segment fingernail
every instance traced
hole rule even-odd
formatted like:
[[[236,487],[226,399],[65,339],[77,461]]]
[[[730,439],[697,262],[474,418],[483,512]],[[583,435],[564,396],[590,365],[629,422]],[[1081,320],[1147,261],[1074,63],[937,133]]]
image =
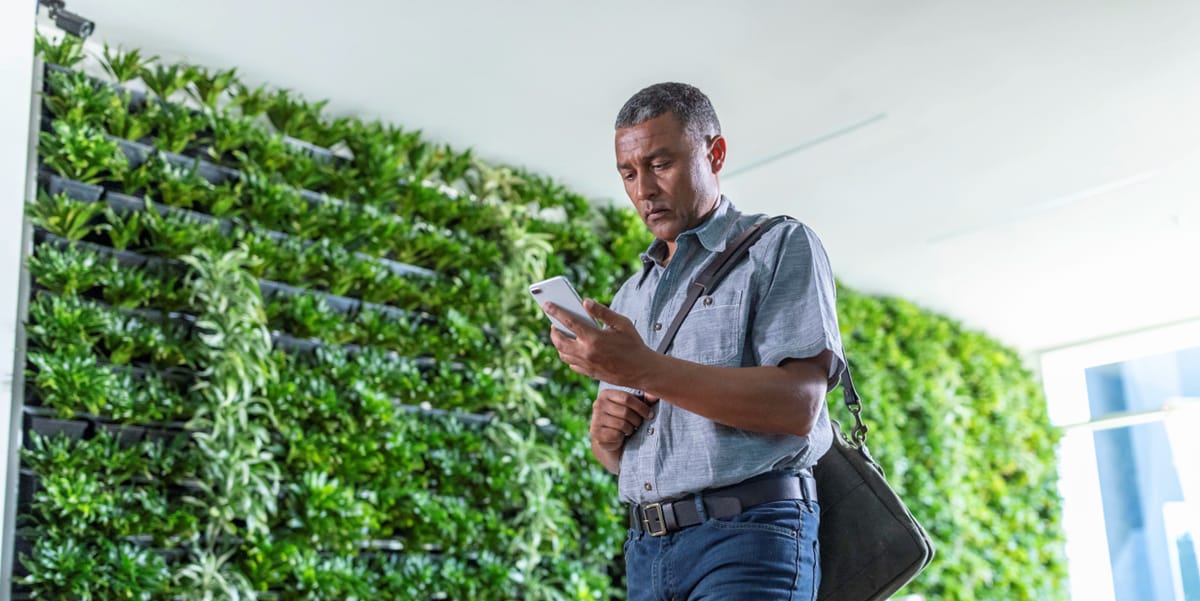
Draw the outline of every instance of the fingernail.
[[[584,306],[589,309],[593,307],[595,303],[592,299],[588,298],[583,301]]]

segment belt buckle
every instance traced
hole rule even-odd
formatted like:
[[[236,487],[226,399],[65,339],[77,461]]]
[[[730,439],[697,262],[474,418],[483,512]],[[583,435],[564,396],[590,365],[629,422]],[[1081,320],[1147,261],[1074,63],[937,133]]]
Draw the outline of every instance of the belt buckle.
[[[654,537],[664,536],[667,532],[664,514],[660,503],[652,503],[642,507],[642,522],[647,533]]]

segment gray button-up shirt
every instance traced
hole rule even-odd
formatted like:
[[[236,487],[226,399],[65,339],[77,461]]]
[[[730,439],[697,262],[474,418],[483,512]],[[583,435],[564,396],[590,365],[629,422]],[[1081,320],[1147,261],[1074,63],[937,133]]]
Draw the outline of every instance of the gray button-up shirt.
[[[837,356],[830,374],[831,384],[840,373],[843,359],[836,309],[834,279],[824,250],[813,230],[791,221],[776,225],[751,247],[749,254],[726,277],[710,296],[699,299],[678,331],[669,355],[709,366],[776,366],[786,360],[814,357],[828,349]],[[646,421],[627,439],[620,466],[619,487],[623,502],[658,502],[709,488],[732,484],[769,471],[794,472],[813,465],[831,444],[831,431],[824,403],[810,436],[755,433],[728,427],[675,406],[668,398],[656,404],[654,418]],[[662,241],[655,241],[642,257],[644,269],[629,279],[615,295],[611,308],[632,320],[646,345],[656,349],[687,294],[687,288],[707,263],[759,217],[740,213],[724,196],[705,223],[678,236],[676,251],[667,268],[660,265],[668,250]],[[601,389],[619,387],[601,381]]]

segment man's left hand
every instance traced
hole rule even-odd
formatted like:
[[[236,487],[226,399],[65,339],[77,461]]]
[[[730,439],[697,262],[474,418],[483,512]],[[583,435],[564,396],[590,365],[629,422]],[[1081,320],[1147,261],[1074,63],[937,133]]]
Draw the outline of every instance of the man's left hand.
[[[584,303],[584,310],[608,326],[602,329],[580,320],[552,303],[546,303],[546,311],[577,335],[574,339],[551,326],[551,339],[560,357],[574,371],[596,379],[620,386],[639,388],[658,354],[646,346],[630,320],[592,299],[587,299]]]

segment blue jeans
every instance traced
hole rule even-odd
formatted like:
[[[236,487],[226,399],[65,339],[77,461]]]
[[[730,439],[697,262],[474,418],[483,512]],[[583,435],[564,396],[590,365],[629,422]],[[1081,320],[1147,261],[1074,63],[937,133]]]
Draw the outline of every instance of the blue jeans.
[[[732,517],[707,520],[700,524],[658,537],[631,528],[625,543],[626,576],[629,601],[714,601],[718,600],[789,601],[815,601],[820,579],[818,538],[819,510],[816,503],[799,500],[784,500],[757,505]]]

